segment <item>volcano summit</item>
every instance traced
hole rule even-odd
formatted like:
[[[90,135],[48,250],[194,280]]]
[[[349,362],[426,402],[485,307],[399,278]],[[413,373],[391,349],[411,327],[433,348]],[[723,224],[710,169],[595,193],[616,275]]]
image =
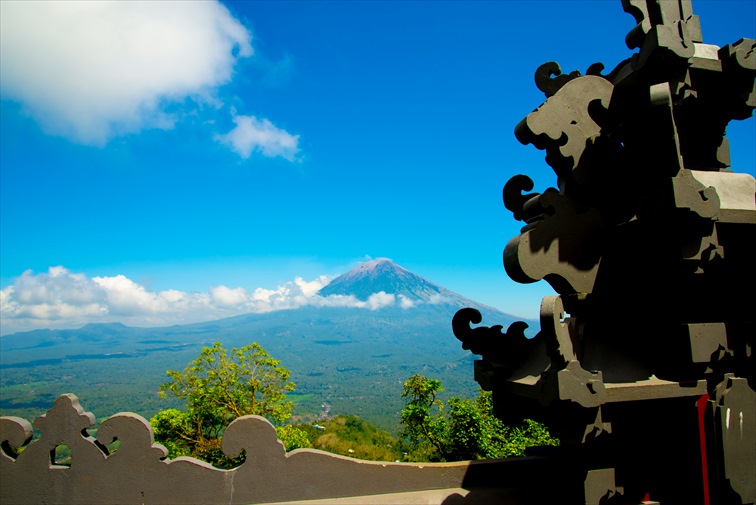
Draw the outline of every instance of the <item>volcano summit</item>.
[[[359,265],[348,272],[336,278],[318,292],[318,296],[325,297],[332,295],[351,295],[361,300],[366,300],[375,293],[382,292],[404,298],[411,301],[438,302],[442,297],[450,299],[462,297],[407,270],[386,258],[379,258]]]

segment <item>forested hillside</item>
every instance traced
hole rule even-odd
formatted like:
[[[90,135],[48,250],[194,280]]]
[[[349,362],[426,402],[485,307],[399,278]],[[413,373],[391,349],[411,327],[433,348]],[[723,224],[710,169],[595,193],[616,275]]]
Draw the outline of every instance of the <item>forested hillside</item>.
[[[121,411],[132,411],[149,418],[160,410],[181,406],[176,400],[157,396],[167,369],[179,369],[199,354],[201,348],[219,340],[225,348],[240,347],[257,342],[287,367],[297,388],[292,396],[294,420],[313,423],[324,416],[357,415],[390,432],[397,434],[403,382],[416,373],[443,380],[446,394],[472,398],[478,387],[473,378],[473,354],[463,349],[451,331],[451,319],[458,309],[472,305],[482,312],[484,325],[502,324],[506,329],[516,318],[469,300],[397,268],[384,269],[371,280],[392,287],[414,305],[405,308],[395,305],[372,310],[368,308],[310,306],[261,314],[251,314],[197,324],[154,328],[138,328],[115,324],[91,324],[75,330],[40,330],[6,336],[0,339],[0,413],[32,419],[49,409],[58,394],[75,393],[85,407],[101,419]],[[349,289],[349,284],[333,281],[331,289]],[[371,291],[360,282],[361,298]],[[529,321],[532,331],[538,323]]]

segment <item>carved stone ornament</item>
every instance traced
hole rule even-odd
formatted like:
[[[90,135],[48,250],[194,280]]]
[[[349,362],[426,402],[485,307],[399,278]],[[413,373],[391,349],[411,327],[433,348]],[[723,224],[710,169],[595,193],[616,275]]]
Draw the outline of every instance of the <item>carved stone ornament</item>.
[[[591,65],[585,75],[575,71],[564,74],[556,62],[546,62],[535,71],[535,82],[547,100],[521,121],[514,129],[516,139],[546,152],[545,160],[557,176],[555,186],[536,193],[531,179],[521,174],[509,179],[503,190],[504,206],[525,226],[504,248],[503,263],[508,276],[519,283],[547,282],[559,295],[543,298],[539,331],[533,339],[524,338],[516,324],[503,333],[500,326],[478,326],[480,315],[463,308],[451,325],[464,347],[483,357],[475,363],[475,378],[484,389],[492,390],[496,415],[512,423],[529,417],[546,422],[563,443],[559,451],[570,454],[585,471],[583,491],[564,495],[582,503],[638,503],[644,499],[665,504],[756,502],[756,440],[752,429],[741,429],[740,416],[753,427],[756,404],[756,298],[756,181],[753,167],[730,167],[729,142],[725,135],[728,122],[750,118],[756,103],[756,40],[742,39],[722,48],[703,43],[701,27],[690,0],[622,0],[623,7],[637,22],[626,36],[627,47],[638,50],[603,76],[601,63]]]
[[[435,502],[465,498],[473,489],[472,502],[485,503],[498,502],[512,494],[515,479],[499,489],[476,489],[475,481],[517,466],[517,462],[499,461],[421,464],[362,461],[310,449],[298,449],[287,453],[270,422],[260,416],[243,416],[233,421],[223,434],[222,449],[231,459],[245,451],[246,461],[236,468],[220,469],[191,457],[166,458],[167,450],[154,442],[152,429],[147,420],[134,413],[120,413],[102,421],[94,438],[87,433],[95,424],[94,414],[84,411],[75,395],[66,394],[59,397],[49,411],[34,421],[34,428],[41,432],[40,439],[30,442],[33,431],[30,422],[16,417],[0,417],[0,504],[225,504],[279,503],[306,500],[323,500],[328,503],[377,504]],[[56,449],[66,445],[71,452],[70,463],[56,462]],[[544,471],[544,464],[531,460],[525,465],[534,471]],[[111,453],[106,446],[120,440],[119,448]]]

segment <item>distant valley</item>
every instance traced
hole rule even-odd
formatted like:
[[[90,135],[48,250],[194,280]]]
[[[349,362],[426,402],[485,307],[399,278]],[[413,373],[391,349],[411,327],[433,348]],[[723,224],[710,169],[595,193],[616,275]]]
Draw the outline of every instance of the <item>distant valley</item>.
[[[502,324],[505,328],[519,318],[477,303],[423,279],[388,260],[377,260],[363,264],[334,280],[320,291],[323,296],[353,296],[364,301],[377,292],[393,295],[404,302],[379,309],[325,306],[310,306],[261,314],[251,314],[194,324],[153,328],[135,328],[116,323],[92,324],[73,330],[39,330],[9,335],[0,339],[0,414],[20,416],[32,420],[49,409],[57,395],[72,392],[78,395],[84,407],[100,419],[121,411],[132,411],[148,417],[165,408],[182,406],[172,400],[159,398],[157,392],[167,369],[182,369],[199,354],[201,347],[219,340],[228,349],[258,342],[290,371],[297,388],[289,397],[295,401],[294,415],[299,419],[316,420],[324,415],[355,414],[395,433],[403,402],[400,396],[403,382],[416,372],[442,381],[449,395],[473,396],[478,389],[473,377],[473,355],[463,349],[451,331],[451,319],[458,309],[472,306],[482,311],[484,325]],[[538,322],[526,320],[534,335]]]

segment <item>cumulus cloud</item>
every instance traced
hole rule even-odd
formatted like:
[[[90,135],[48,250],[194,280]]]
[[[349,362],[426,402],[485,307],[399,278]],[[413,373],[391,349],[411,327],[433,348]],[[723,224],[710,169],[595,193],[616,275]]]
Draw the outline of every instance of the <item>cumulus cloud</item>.
[[[328,276],[322,275],[316,279],[312,281],[308,282],[300,277],[295,278],[294,282],[297,286],[304,296],[309,298],[315,296],[319,290],[326,286],[331,280]]]
[[[331,281],[330,277],[322,276],[310,281],[298,277],[273,289],[259,287],[250,291],[242,287],[213,286],[205,293],[174,290],[153,291],[123,275],[88,277],[81,273],[76,273],[58,265],[42,273],[25,272],[10,285],[0,291],[0,333],[5,334],[41,328],[76,328],[88,323],[119,322],[134,326],[160,326],[198,322],[247,313],[262,313],[306,306],[325,307],[343,307],[373,310],[394,306],[409,309],[417,303],[402,296],[380,292],[372,294],[367,300],[360,300],[351,295],[318,296],[317,292]]]
[[[201,102],[217,102],[214,93],[217,88],[231,80],[237,59],[254,54],[249,31],[218,1],[188,2],[160,1],[99,1],[82,2],[0,2],[0,67],[2,96],[22,103],[28,113],[49,133],[56,134],[84,144],[103,145],[114,136],[138,131],[145,128],[171,128],[178,118],[167,111],[170,104],[180,104],[189,99]],[[268,149],[288,154],[286,137],[279,132],[280,140]]]
[[[245,303],[250,298],[246,290],[240,287],[233,289],[220,285],[222,286],[214,286],[210,288],[211,300],[218,305],[230,307],[237,306]]]
[[[445,296],[439,293],[436,293],[431,295],[428,301],[429,304],[437,304],[448,303],[450,300]]]
[[[415,301],[412,300],[403,295],[399,295],[399,306],[404,309],[408,309],[411,308],[415,306]]]
[[[208,307],[208,295],[199,293],[186,293],[175,290],[167,290],[159,292],[152,292],[122,275],[110,277],[93,277],[92,282],[101,288],[104,296],[103,302],[109,314],[116,316],[135,317],[157,315],[171,313],[183,313],[197,310],[202,311]]]
[[[296,155],[299,151],[298,143],[299,135],[292,135],[285,131],[276,127],[268,119],[259,119],[254,116],[247,116],[240,115],[232,118],[236,126],[226,134],[216,136],[217,141],[229,147],[245,159],[249,158],[253,152],[258,152],[267,157],[282,157],[290,161],[296,161]]]
[[[382,291],[371,294],[367,301],[367,307],[372,310],[377,310],[384,307],[389,306],[394,304],[396,300],[395,294],[388,294]]]

